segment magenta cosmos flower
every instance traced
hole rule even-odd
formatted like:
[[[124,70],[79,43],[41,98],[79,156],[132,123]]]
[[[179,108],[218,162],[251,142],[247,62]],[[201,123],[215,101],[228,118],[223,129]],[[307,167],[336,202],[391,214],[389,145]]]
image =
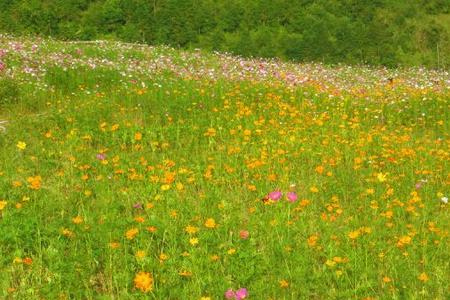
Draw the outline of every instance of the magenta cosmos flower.
[[[288,192],[287,194],[287,198],[289,202],[293,202],[297,201],[298,197],[296,193],[294,192]]]
[[[234,299],[236,296],[235,292],[234,292],[231,288],[227,290],[224,295],[226,299]]]
[[[248,292],[246,288],[239,288],[241,289],[237,290],[235,296],[236,294],[236,300],[241,300],[247,298],[248,294]]]
[[[233,300],[240,300],[244,299],[248,297],[248,292],[246,288],[240,288],[239,290],[235,291],[234,292],[231,288],[227,290],[224,295],[226,299]]]
[[[278,201],[282,196],[282,192],[280,191],[273,191],[268,194],[270,195],[268,195],[270,199],[274,201]]]

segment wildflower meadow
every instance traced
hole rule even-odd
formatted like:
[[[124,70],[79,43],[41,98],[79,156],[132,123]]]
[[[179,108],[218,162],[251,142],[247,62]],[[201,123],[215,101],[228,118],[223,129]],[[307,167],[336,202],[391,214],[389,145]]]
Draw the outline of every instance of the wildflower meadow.
[[[449,131],[450,73],[421,68],[399,68],[289,63],[274,59],[243,58],[226,54],[113,42],[65,42],[39,38],[23,38],[0,35],[0,299],[319,299],[450,299],[449,209],[450,179]]]

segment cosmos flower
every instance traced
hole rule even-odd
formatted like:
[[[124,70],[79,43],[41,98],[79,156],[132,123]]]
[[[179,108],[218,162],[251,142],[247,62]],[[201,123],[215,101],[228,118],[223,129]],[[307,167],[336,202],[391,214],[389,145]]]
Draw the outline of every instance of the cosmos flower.
[[[138,202],[134,204],[133,207],[135,209],[142,209],[143,208],[143,204]]]
[[[106,154],[102,153],[98,153],[96,156],[97,159],[101,161],[102,161],[106,159]]]
[[[136,275],[134,279],[134,286],[138,289],[145,293],[152,291],[153,287],[153,277],[150,273],[141,271],[137,274]]]
[[[231,288],[227,290],[224,295],[226,299],[242,300],[248,297],[248,292],[246,288],[241,288],[236,291],[235,291]]]
[[[227,290],[224,295],[226,299],[234,299],[236,296],[235,292],[234,292],[231,288]]]
[[[248,239],[249,235],[249,232],[246,230],[241,230],[239,233],[240,238],[246,240],[244,239]]]
[[[19,141],[16,146],[17,146],[18,149],[23,151],[24,150],[26,149],[27,144],[25,142],[21,141]]]
[[[248,292],[246,288],[239,288],[241,289],[237,290],[235,294],[236,300],[239,300],[247,298],[248,294]]]
[[[296,193],[294,192],[288,192],[287,194],[287,198],[289,202],[294,202],[298,200],[298,197]]]
[[[283,195],[281,191],[277,190],[278,191],[273,191],[268,194],[270,195],[268,195],[271,200],[276,201],[280,200],[282,196]]]

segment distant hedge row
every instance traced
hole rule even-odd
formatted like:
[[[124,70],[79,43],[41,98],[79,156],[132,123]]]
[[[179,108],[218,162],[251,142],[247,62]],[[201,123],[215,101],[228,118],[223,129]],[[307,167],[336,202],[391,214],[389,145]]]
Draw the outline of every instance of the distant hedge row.
[[[166,44],[182,47],[196,47],[229,52],[246,56],[277,57],[302,61],[321,61],[327,63],[365,63],[391,66],[404,65],[425,65],[431,67],[449,68],[450,64],[450,0],[266,0],[39,0],[0,0],[0,31],[21,34],[27,33],[53,36],[64,39],[115,39],[153,44]]]

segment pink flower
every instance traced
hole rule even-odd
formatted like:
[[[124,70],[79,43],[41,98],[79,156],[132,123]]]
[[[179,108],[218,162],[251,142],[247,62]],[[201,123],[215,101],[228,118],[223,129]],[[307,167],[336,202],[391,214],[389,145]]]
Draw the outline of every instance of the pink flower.
[[[102,160],[101,161],[106,159],[106,155],[104,153],[100,153],[96,155],[96,157],[98,160]]]
[[[239,288],[241,289],[237,290],[235,294],[236,300],[240,300],[246,298],[247,298],[248,294],[248,292],[246,288]]]
[[[274,201],[278,201],[282,196],[282,192],[280,191],[274,191],[270,192],[268,196],[269,196],[270,199]]]
[[[0,72],[4,70],[5,68],[6,70],[6,65],[1,61],[0,62]]]
[[[227,290],[224,295],[226,299],[232,299],[236,297],[236,295],[234,291],[231,288]]]
[[[296,193],[294,192],[288,192],[287,194],[287,198],[289,202],[293,202],[297,201],[298,197]]]
[[[239,234],[240,238],[246,240],[244,239],[248,239],[249,235],[249,232],[246,230],[241,230]]]
[[[226,299],[232,300],[231,299],[237,300],[241,300],[244,299],[248,297],[248,292],[246,288],[241,288],[235,292],[231,288],[227,290],[224,295]]]

